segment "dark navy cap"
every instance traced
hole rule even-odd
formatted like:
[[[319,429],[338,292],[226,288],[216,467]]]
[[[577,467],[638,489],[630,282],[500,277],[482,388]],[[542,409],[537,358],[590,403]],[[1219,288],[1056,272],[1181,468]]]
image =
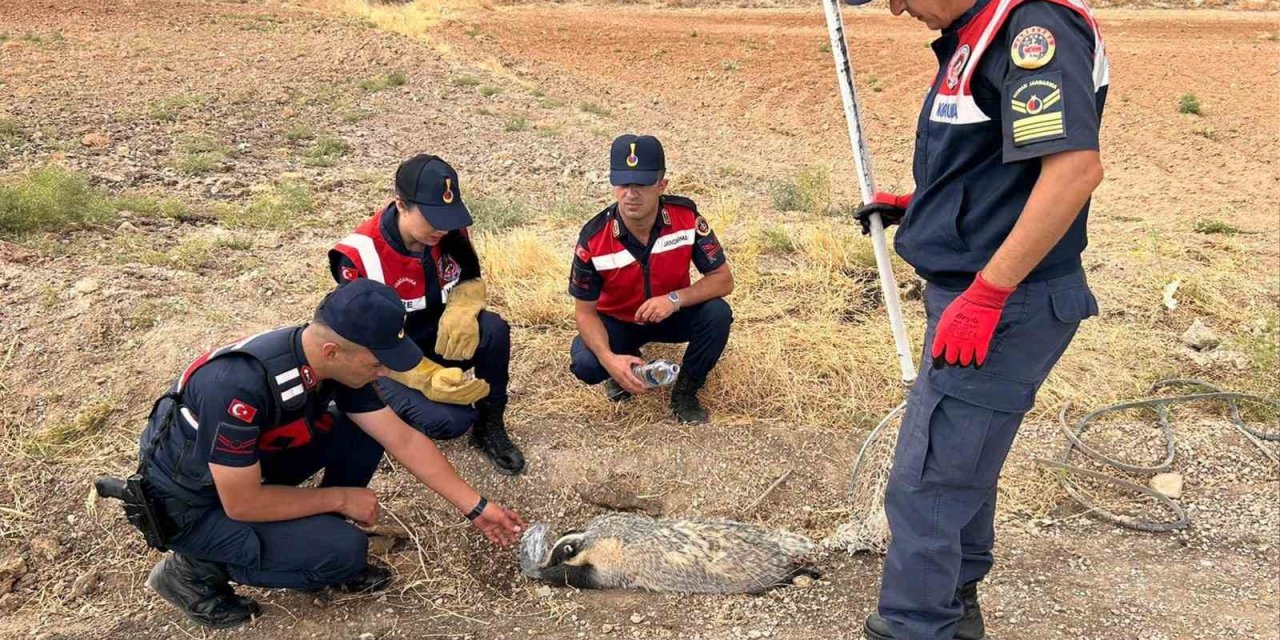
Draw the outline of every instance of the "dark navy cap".
[[[369,349],[387,368],[400,372],[412,370],[421,362],[424,356],[420,348],[405,335],[406,309],[398,294],[389,286],[367,278],[359,278],[342,284],[323,299],[317,312],[321,321],[347,340]]]
[[[845,0],[845,3],[849,5],[854,5],[854,6],[866,4],[872,0]]]
[[[405,201],[416,204],[432,227],[441,231],[451,231],[471,225],[473,220],[463,201],[457,173],[447,162],[433,155],[420,154],[403,162],[397,170],[395,180],[396,190]]]
[[[612,185],[617,186],[631,184],[652,185],[658,182],[665,170],[665,155],[661,143],[653,136],[638,136],[631,134],[624,134],[615,139],[612,145],[610,155],[610,180]]]

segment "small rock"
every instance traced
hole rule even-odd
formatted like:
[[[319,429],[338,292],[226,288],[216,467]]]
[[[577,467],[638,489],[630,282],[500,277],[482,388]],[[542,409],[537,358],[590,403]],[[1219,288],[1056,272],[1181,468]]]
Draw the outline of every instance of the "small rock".
[[[117,228],[117,233],[136,233],[138,230],[138,228],[129,222],[125,221],[120,224]]]
[[[101,578],[101,574],[99,570],[94,568],[78,577],[73,583],[71,591],[71,595],[78,598],[87,596],[93,594],[98,588]]]
[[[553,592],[552,588],[548,585],[542,585],[535,590],[535,595],[541,598],[547,598],[551,597]]]
[[[297,111],[292,107],[286,107],[282,109],[280,114],[282,118],[286,118],[286,119],[295,117],[297,115]]]
[[[366,632],[359,635],[359,640],[375,640],[375,634]]]
[[[750,630],[747,634],[748,638],[754,640],[758,639],[762,637],[762,633],[757,630]]]
[[[1152,488],[1163,495],[1172,499],[1176,499],[1181,496],[1183,487],[1183,477],[1178,473],[1163,473],[1153,476],[1149,481]]]
[[[614,629],[616,625],[610,624],[603,624],[601,628],[601,632],[606,634],[611,633]]]
[[[74,286],[75,291],[81,294],[87,294],[96,291],[99,287],[99,283],[95,280],[91,278],[85,278],[76,282]]]
[[[111,142],[111,138],[107,135],[99,132],[93,132],[82,137],[81,142],[82,145],[89,148],[100,148],[108,146]]]
[[[0,47],[0,50],[13,50],[18,49],[22,47],[22,43],[18,41],[14,40],[4,42]]]
[[[384,555],[392,551],[398,542],[397,538],[379,535],[369,536],[368,543],[368,552],[377,555]]]
[[[1184,344],[1198,351],[1206,351],[1217,347],[1221,341],[1213,332],[1197,318],[1188,329],[1181,337]]]
[[[61,554],[61,544],[57,538],[49,537],[37,537],[32,539],[30,543],[32,551],[37,553],[49,561],[55,560]]]
[[[1178,305],[1178,300],[1174,297],[1181,284],[1180,279],[1175,279],[1175,280],[1166,285],[1163,290],[1163,302],[1165,307],[1170,310],[1176,309]]]
[[[636,613],[630,616],[630,620],[632,624],[639,624],[643,622],[645,618],[642,614]]]
[[[922,298],[922,288],[919,280],[913,280],[902,285],[900,289],[902,299],[907,300],[918,300]]]
[[[810,576],[806,575],[799,575],[792,578],[792,583],[795,587],[806,588],[813,586],[815,583],[814,579]]]
[[[14,555],[0,563],[0,597],[9,593],[17,581],[27,574],[28,570],[26,562],[22,557]]]

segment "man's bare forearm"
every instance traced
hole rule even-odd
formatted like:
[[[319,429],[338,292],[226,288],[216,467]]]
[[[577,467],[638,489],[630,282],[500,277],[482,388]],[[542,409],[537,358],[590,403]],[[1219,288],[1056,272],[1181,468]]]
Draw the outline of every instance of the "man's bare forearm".
[[[579,334],[590,351],[599,359],[612,353],[609,343],[607,331],[594,304],[588,304],[578,301],[575,307],[575,318]]]
[[[260,468],[257,464],[246,468],[225,467],[218,465],[210,465],[216,487],[226,513],[231,519],[246,522],[271,522],[289,520],[327,513],[340,512],[344,497],[342,488],[307,488],[288,486],[260,484]]]
[[[1062,238],[1075,220],[1102,178],[1102,167],[1097,151],[1069,151],[1045,157],[1042,161],[1041,173],[1015,226],[983,270],[983,278],[994,285],[1002,287],[1015,287],[1035,268]]]
[[[463,512],[469,512],[479,500],[479,494],[457,474],[456,470],[440,451],[433,441],[407,424],[388,408],[372,412],[349,415],[358,426],[381,444],[389,455],[394,458],[422,483]]]

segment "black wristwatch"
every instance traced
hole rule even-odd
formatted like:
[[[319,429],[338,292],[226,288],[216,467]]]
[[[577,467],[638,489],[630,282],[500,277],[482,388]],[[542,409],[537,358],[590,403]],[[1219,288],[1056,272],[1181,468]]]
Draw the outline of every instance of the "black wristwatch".
[[[465,515],[469,521],[473,521],[479,517],[487,506],[488,503],[485,497],[481,496],[479,501],[472,511]]]

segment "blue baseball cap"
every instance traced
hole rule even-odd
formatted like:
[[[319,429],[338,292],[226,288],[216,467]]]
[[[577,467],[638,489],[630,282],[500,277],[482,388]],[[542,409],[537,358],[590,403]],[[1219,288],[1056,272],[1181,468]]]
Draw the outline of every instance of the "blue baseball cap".
[[[406,309],[398,294],[389,286],[367,278],[357,278],[341,285],[327,295],[321,302],[316,313],[321,322],[347,340],[370,350],[385,367],[399,372],[409,371],[416,367],[424,357],[420,348],[405,335]]]
[[[473,220],[463,201],[457,172],[441,158],[427,154],[419,154],[405,161],[398,167],[395,178],[395,187],[402,199],[416,205],[433,228],[442,231],[451,231],[472,225]]]
[[[854,6],[866,4],[872,0],[845,0],[845,3],[849,5],[854,5]]]
[[[658,182],[665,172],[665,155],[662,145],[656,137],[644,135],[623,134],[613,141],[610,154],[610,180],[612,185],[617,186],[632,184],[652,185]]]

